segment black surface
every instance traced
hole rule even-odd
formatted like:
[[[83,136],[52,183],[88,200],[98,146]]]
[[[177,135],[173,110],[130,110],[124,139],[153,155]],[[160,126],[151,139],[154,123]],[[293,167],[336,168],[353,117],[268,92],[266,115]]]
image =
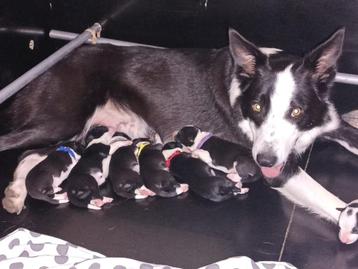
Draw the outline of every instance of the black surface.
[[[170,264],[187,268],[193,268],[232,256],[246,255],[256,260],[278,260],[283,249],[282,260],[291,262],[300,269],[319,269],[323,268],[342,269],[358,268],[358,244],[346,246],[339,243],[335,226],[310,214],[300,208],[293,208],[292,204],[258,181],[252,188],[246,200],[235,199],[217,205],[192,196],[169,199],[154,199],[141,202],[129,201],[119,201],[99,213],[65,206],[55,207],[31,200],[27,201],[27,208],[19,216],[11,215],[0,209],[0,237],[19,227],[25,227],[35,231],[58,237],[110,256],[123,256],[150,262]],[[345,26],[347,30],[343,54],[340,62],[339,71],[358,74],[358,2],[349,0],[290,1],[278,0],[271,1],[251,0],[175,0],[171,1],[159,0],[103,0],[35,0],[29,1],[5,0],[0,2],[0,86],[4,86],[64,43],[47,39],[46,32],[52,29],[80,32],[98,20],[105,18],[119,7],[120,15],[108,22],[102,32],[105,37],[170,47],[220,47],[227,44],[227,30],[229,26],[236,28],[246,37],[259,45],[270,47],[279,47],[296,54],[301,54],[323,40],[339,27]],[[315,144],[308,167],[309,173],[326,187],[348,202],[358,197],[358,158],[335,144]],[[333,92],[333,98],[340,114],[358,108],[358,86],[337,85]],[[2,152],[0,156],[0,198],[15,168],[17,152]],[[7,30],[9,26],[14,27],[26,26],[40,29],[44,34],[17,34]],[[35,50],[30,50],[28,46],[30,40],[35,40]],[[288,222],[294,209],[292,223]],[[285,241],[286,229],[288,237]]]

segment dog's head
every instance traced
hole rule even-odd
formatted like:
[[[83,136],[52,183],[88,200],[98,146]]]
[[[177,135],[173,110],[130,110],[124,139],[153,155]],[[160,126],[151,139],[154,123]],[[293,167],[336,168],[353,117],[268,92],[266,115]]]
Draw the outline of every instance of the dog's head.
[[[188,147],[193,146],[195,142],[195,140],[200,132],[201,132],[199,128],[194,126],[186,126],[181,129],[178,132],[175,136],[174,138],[176,142],[178,142]]]
[[[358,200],[355,200],[347,205],[347,207],[343,208],[337,208],[337,210],[341,212],[338,223],[340,230],[339,234],[339,238],[341,242],[347,244],[351,244],[357,241],[358,239]]]
[[[86,136],[85,141],[85,143],[87,146],[88,147],[93,144],[99,143],[106,144],[106,145],[110,143],[110,140],[113,134],[107,127],[103,126],[96,126],[89,130],[89,131]]]
[[[336,63],[341,53],[344,36],[344,29],[336,32],[326,41],[301,58],[286,55],[278,50],[260,49],[245,39],[233,30],[229,30],[230,50],[235,67],[235,74],[229,90],[230,103],[233,109],[242,111],[243,120],[237,123],[253,143],[252,153],[254,159],[260,167],[263,174],[266,178],[276,178],[281,174],[290,155],[295,155],[303,153],[318,135],[336,129],[339,123],[337,114],[329,99],[329,94],[336,72]]]

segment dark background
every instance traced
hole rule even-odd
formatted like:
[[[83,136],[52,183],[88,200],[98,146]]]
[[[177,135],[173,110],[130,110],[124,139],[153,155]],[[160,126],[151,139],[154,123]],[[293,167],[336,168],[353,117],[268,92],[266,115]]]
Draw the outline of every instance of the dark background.
[[[237,199],[220,204],[213,204],[191,196],[168,200],[156,199],[142,203],[130,201],[120,201],[110,208],[102,212],[89,212],[67,207],[56,209],[38,202],[27,201],[27,209],[18,216],[9,215],[0,208],[0,237],[20,226],[58,237],[111,256],[123,256],[156,263],[170,264],[187,268],[193,268],[232,256],[247,255],[257,260],[286,260],[303,269],[347,269],[358,268],[358,245],[346,246],[339,243],[335,226],[317,218],[299,208],[293,209],[292,204],[267,187],[261,182],[256,182],[246,200]],[[141,0],[137,1],[111,0],[27,0],[1,0],[0,5],[0,87],[3,87],[65,43],[48,38],[48,32],[53,29],[80,33],[97,21],[102,22],[107,21],[102,32],[103,37],[167,47],[194,47],[217,48],[227,45],[227,31],[230,26],[259,46],[280,48],[295,54],[302,55],[324,40],[341,26],[347,28],[343,54],[339,64],[339,71],[358,74],[358,0],[320,0],[310,1],[288,0],[207,0]],[[358,197],[358,158],[332,143],[315,143],[310,159],[303,158],[302,163],[307,163],[309,173],[323,185],[346,201],[350,201]],[[358,108],[358,86],[338,84],[334,88],[333,99],[340,113]],[[0,152],[0,198],[16,164],[16,152]],[[29,41],[34,40],[34,50],[29,49]],[[292,213],[292,224],[288,225]],[[285,242],[286,230],[288,236]]]

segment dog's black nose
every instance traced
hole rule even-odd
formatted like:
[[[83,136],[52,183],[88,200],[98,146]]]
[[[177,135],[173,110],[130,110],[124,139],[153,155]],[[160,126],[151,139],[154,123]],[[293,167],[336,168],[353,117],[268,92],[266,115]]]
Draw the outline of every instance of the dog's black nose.
[[[271,167],[275,165],[277,161],[277,157],[276,156],[269,153],[259,153],[258,155],[257,153],[257,158],[256,158],[259,165],[262,166],[267,167]]]

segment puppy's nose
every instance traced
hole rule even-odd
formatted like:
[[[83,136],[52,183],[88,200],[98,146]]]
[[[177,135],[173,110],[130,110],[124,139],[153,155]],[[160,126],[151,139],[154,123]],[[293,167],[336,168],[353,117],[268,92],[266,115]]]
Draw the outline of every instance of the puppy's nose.
[[[257,155],[257,159],[256,157],[257,162],[260,166],[267,167],[271,167],[275,165],[277,161],[277,157],[275,155],[268,153],[260,153],[258,154]]]

